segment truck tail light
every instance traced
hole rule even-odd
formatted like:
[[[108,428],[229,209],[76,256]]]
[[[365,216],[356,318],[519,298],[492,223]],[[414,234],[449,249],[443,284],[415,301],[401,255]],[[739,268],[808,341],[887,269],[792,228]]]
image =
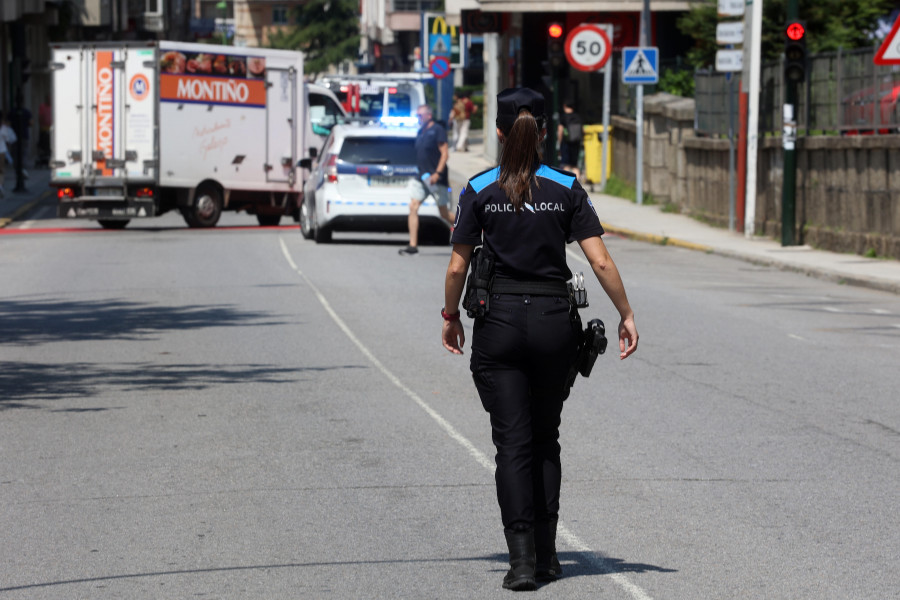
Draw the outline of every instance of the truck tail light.
[[[69,187],[65,187],[63,188],[59,188],[57,192],[58,199],[70,199],[75,197],[75,192],[73,188]]]
[[[136,191],[136,197],[141,198],[151,198],[155,195],[153,189],[148,187],[140,188]]]
[[[328,159],[326,163],[325,172],[327,182],[332,183],[336,183],[338,179],[337,168],[337,155],[331,154]]]

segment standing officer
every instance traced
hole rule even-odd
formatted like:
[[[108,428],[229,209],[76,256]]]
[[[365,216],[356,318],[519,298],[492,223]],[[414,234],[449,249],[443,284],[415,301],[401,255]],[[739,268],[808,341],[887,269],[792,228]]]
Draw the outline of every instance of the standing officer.
[[[563,402],[568,395],[567,375],[576,355],[581,326],[569,304],[566,281],[573,276],[566,263],[566,242],[578,241],[600,283],[620,314],[618,333],[621,360],[631,355],[637,348],[638,334],[620,275],[601,238],[604,231],[585,191],[571,173],[541,165],[542,141],[546,134],[543,96],[528,88],[513,88],[498,94],[497,134],[502,146],[499,166],[471,178],[459,200],[456,226],[452,237],[453,249],[446,277],[442,337],[443,347],[458,355],[465,340],[458,309],[472,252],[479,243],[495,257],[495,275],[487,314],[475,320],[471,370],[484,409],[489,412],[496,455],[496,487],[511,566],[503,581],[504,589],[535,590],[537,580],[554,580],[562,573],[555,549],[561,479],[559,428]]]

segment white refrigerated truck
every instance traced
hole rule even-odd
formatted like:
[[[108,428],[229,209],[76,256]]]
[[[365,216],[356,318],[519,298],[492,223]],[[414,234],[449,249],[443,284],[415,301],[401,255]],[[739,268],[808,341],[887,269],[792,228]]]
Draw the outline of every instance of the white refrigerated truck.
[[[105,228],[123,228],[132,219],[156,216],[177,208],[191,227],[214,227],[223,210],[242,210],[256,215],[260,225],[276,225],[285,214],[297,217],[306,171],[298,166],[300,159],[316,155],[330,126],[346,115],[330,90],[303,82],[303,53],[281,50],[156,41],[147,42],[52,45],[53,113],[51,183],[58,191],[58,217],[96,220]]]

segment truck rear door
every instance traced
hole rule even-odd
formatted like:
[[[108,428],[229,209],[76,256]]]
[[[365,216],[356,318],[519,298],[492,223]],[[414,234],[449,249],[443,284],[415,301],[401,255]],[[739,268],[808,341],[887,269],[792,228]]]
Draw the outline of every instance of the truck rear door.
[[[267,66],[266,72],[267,84],[266,108],[267,112],[267,135],[266,158],[267,182],[285,182],[292,186],[296,180],[295,167],[298,160],[296,154],[298,129],[297,98],[298,72],[292,67],[277,67]]]
[[[126,182],[153,182],[156,174],[156,64],[154,47],[73,47],[53,48],[54,119],[52,177],[56,183],[81,182],[87,186],[100,188],[120,186]]]

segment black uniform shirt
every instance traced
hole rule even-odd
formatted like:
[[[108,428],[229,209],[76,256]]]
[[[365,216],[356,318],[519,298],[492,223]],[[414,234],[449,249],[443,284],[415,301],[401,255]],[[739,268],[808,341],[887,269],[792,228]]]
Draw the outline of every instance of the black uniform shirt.
[[[588,196],[574,176],[568,172],[541,165],[536,174],[536,181],[532,185],[532,204],[525,203],[518,214],[498,184],[499,167],[485,171],[470,179],[459,200],[456,223],[452,239],[453,243],[480,245],[484,233],[484,244],[496,257],[496,275],[503,277],[530,280],[568,280],[573,276],[566,263],[565,243],[602,235],[604,231]]]

